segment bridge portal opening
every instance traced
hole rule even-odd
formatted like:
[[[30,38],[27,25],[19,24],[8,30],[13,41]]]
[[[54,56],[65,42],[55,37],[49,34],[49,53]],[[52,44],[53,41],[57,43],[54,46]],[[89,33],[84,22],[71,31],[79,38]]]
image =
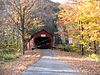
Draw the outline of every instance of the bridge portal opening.
[[[41,49],[48,49],[52,47],[52,43],[51,38],[47,37],[39,37],[35,38],[35,41],[34,41],[36,48]]]

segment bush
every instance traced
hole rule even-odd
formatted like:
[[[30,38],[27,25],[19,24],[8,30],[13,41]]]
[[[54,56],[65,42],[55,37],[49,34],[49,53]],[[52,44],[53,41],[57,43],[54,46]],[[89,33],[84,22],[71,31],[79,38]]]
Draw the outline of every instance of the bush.
[[[13,53],[17,52],[15,48],[11,48],[9,47],[3,51],[6,53]]]
[[[10,60],[18,58],[21,54],[19,53],[15,53],[17,54],[4,54],[0,55],[0,61]]]
[[[6,60],[10,60],[16,58],[16,56],[12,54],[7,54],[3,55],[3,58]]]
[[[63,47],[64,51],[71,52],[75,51],[74,50],[72,46],[70,45],[68,45],[64,46],[63,44]]]
[[[3,59],[3,57],[0,53],[0,61],[4,60]]]
[[[0,49],[2,49],[6,48],[6,45],[0,43]]]
[[[62,49],[62,44],[58,44],[57,46],[56,44],[56,49]]]
[[[88,56],[92,59],[99,60],[100,60],[100,55],[94,54],[94,53]]]
[[[5,44],[0,44],[0,54],[4,53],[2,54],[10,53],[14,53],[18,51],[15,49],[17,49],[15,45],[9,45],[9,46]]]

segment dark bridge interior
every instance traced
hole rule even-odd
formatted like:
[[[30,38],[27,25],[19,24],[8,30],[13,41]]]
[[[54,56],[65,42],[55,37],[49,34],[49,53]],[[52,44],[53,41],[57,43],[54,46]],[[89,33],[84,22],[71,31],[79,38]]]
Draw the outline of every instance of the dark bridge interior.
[[[47,49],[51,48],[51,39],[48,37],[37,37],[35,40],[35,44],[38,49]]]

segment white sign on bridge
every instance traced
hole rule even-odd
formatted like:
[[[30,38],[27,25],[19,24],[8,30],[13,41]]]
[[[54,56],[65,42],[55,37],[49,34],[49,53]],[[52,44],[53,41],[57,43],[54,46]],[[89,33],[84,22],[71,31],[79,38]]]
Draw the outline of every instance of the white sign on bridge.
[[[41,37],[46,37],[46,34],[41,34]]]

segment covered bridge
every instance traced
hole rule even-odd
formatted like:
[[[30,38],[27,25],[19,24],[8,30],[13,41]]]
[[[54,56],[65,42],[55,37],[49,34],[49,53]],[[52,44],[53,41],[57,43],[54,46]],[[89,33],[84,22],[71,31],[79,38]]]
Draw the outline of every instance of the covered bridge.
[[[55,42],[55,36],[47,31],[43,29],[44,30],[41,30],[33,34],[27,44],[28,51],[29,50],[31,50],[35,48],[43,49],[52,48]]]

